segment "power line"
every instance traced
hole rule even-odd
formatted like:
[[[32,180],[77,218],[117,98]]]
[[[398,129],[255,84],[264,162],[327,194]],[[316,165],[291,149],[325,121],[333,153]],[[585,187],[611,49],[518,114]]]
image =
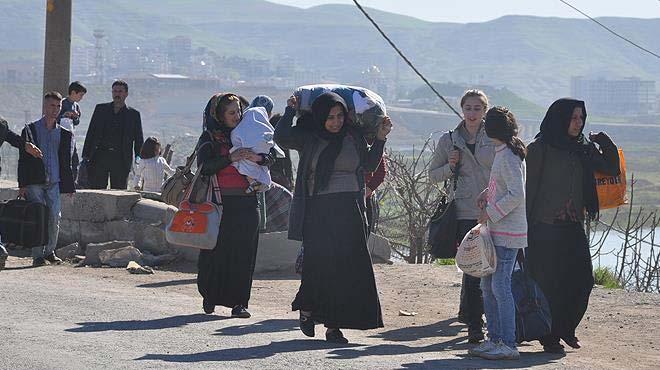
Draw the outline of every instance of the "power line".
[[[455,109],[451,105],[432,85],[421,73],[384,32],[380,27],[366,11],[358,2],[357,0],[352,0],[358,8],[378,31],[395,50],[403,59],[414,72],[422,79],[441,100],[461,119],[464,119],[459,112]]]
[[[625,37],[619,34],[605,25],[590,16],[569,3],[563,0],[558,0],[578,12],[584,16],[597,24],[606,30],[618,37],[634,46],[646,52],[659,59],[660,59],[660,55],[657,54],[645,48]]]

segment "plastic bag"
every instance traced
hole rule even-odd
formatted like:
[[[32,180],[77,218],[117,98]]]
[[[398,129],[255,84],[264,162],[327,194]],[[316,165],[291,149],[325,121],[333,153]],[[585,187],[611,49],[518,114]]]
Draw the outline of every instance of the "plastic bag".
[[[482,278],[495,272],[497,260],[494,244],[490,235],[488,227],[483,224],[478,224],[465,235],[458,248],[456,256],[456,265],[461,271],[471,276]]]

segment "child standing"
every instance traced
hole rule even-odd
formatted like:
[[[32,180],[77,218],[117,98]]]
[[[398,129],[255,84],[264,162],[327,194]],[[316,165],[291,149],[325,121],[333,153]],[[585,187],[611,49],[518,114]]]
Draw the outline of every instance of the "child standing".
[[[511,277],[518,250],[527,247],[527,227],[525,203],[525,186],[526,168],[525,163],[526,147],[518,137],[518,126],[514,115],[506,107],[494,107],[487,112],[485,120],[485,133],[496,143],[495,154],[488,187],[478,198],[478,205],[482,210],[478,222],[488,225],[495,247],[497,258],[496,271],[491,275],[481,278],[481,283],[488,333],[488,340],[467,352],[471,355],[489,359],[519,359],[520,355],[516,347],[515,306],[511,288]]]
[[[77,177],[79,161],[75,140],[75,126],[80,124],[81,111],[79,103],[87,92],[86,86],[85,88],[80,81],[73,81],[68,88],[68,96],[62,100],[62,107],[58,118],[60,126],[72,132],[72,157],[71,159],[74,182],[77,182]]]
[[[136,164],[135,175],[133,179],[132,186],[135,190],[140,190],[160,193],[163,182],[165,178],[165,174],[172,176],[175,172],[161,155],[161,145],[157,138],[153,137],[148,137],[142,145],[140,156],[141,160]]]
[[[275,144],[273,140],[274,130],[273,126],[269,123],[267,110],[263,107],[252,107],[244,111],[243,116],[239,124],[231,132],[231,138],[232,146],[230,153],[240,148],[249,148],[258,154],[269,154],[274,147],[278,153],[283,156],[285,154]],[[250,187],[245,191],[249,193],[256,191],[264,192],[270,188],[272,181],[269,168],[248,160],[244,159],[232,163],[241,174],[247,177]]]

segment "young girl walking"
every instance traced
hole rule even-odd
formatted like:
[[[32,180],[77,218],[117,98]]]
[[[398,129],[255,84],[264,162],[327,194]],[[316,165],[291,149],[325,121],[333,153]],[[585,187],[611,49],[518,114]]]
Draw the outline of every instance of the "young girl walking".
[[[136,166],[135,173],[131,187],[137,190],[160,193],[163,182],[165,173],[169,176],[174,175],[175,169],[171,168],[165,159],[160,156],[161,152],[161,145],[157,138],[153,137],[149,137],[144,142],[140,152],[141,159]]]
[[[511,289],[511,277],[518,250],[527,247],[527,228],[525,204],[525,186],[526,168],[525,163],[526,147],[518,137],[518,126],[514,115],[506,107],[494,107],[487,112],[485,120],[485,132],[496,144],[494,161],[491,170],[488,188],[480,196],[477,203],[482,212],[477,222],[488,225],[495,246],[497,258],[496,272],[481,279],[481,287],[487,324],[488,340],[476,347],[469,350],[469,354],[488,359],[519,359],[519,353],[516,348],[515,306]]]

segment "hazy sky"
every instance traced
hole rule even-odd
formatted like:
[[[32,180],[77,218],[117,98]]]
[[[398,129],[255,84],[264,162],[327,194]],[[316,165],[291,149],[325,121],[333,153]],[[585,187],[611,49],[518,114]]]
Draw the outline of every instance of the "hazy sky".
[[[581,15],[558,0],[357,0],[361,5],[395,13],[403,14],[431,21],[456,22],[464,23],[473,22],[481,22],[512,14],[580,18]],[[660,0],[566,0],[577,8],[594,17],[613,16],[644,18],[660,18]],[[267,0],[271,2],[306,8],[317,5],[334,3],[353,4],[352,0]]]

